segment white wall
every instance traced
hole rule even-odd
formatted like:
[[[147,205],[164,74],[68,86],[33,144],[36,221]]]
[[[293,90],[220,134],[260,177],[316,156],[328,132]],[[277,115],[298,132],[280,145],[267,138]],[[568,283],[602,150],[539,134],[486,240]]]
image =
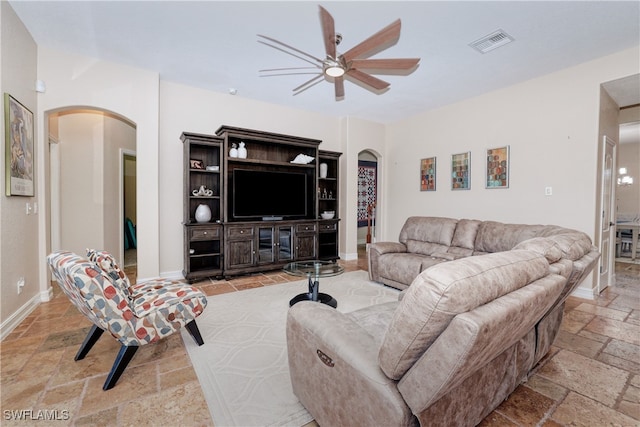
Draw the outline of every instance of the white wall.
[[[169,276],[179,276],[183,268],[183,231],[182,227],[183,175],[183,154],[180,138],[181,132],[193,132],[213,135],[221,125],[226,125],[260,130],[322,140],[321,149],[325,150],[340,151],[341,145],[340,120],[335,117],[277,106],[240,97],[195,88],[164,81],[160,83],[160,132],[159,179],[160,197],[160,256],[161,274]],[[139,166],[139,174],[144,172]],[[252,151],[249,143],[247,150]]]
[[[1,149],[0,174],[3,178],[0,199],[0,303],[1,336],[12,329],[40,301],[40,280],[41,269],[35,267],[42,264],[43,260],[38,251],[41,213],[34,215],[26,215],[26,203],[32,205],[41,200],[42,193],[40,170],[35,170],[35,197],[5,196],[5,150]],[[7,1],[1,1],[0,9],[0,94],[9,93],[34,114],[36,133],[41,125],[37,120],[37,97],[34,89],[37,63],[36,59],[37,47],[30,35]],[[25,286],[21,294],[17,294],[17,282],[20,277],[25,278]],[[0,133],[4,145],[5,123],[1,118]],[[39,163],[39,154],[34,140],[34,162]]]
[[[38,51],[38,78],[46,83],[47,93],[41,94],[38,102],[39,124],[44,129],[44,117],[46,112],[72,107],[91,107],[113,112],[124,117],[136,125],[136,137],[137,165],[140,172],[137,177],[137,187],[144,190],[137,193],[138,234],[138,278],[142,279],[158,276],[160,272],[159,255],[160,248],[159,211],[159,159],[160,152],[158,138],[159,124],[158,120],[159,104],[159,77],[158,73],[40,47]],[[44,150],[45,132],[42,129],[37,137],[43,150],[40,167],[44,170],[48,162],[48,150]],[[47,249],[45,244],[41,251],[43,258],[46,254]],[[47,186],[47,181],[43,177],[43,186]]]
[[[60,201],[60,248],[83,254],[87,248],[105,249],[118,257],[121,251],[122,237],[121,231],[123,218],[120,200],[120,149],[135,151],[135,128],[120,119],[98,111],[72,110],[57,116],[59,169],[60,181],[59,197]]]
[[[385,175],[387,201],[383,206],[387,225],[385,239],[396,239],[406,217],[410,215],[430,215],[493,220],[516,223],[549,223],[578,229],[594,237],[595,221],[599,102],[600,83],[637,73],[638,48],[622,52],[416,116],[389,126],[386,147],[389,166]],[[486,149],[507,145],[511,148],[510,189],[484,189],[485,159]],[[471,190],[452,191],[449,179],[451,154],[471,151]],[[418,184],[419,158],[437,156],[437,192],[420,192]],[[552,187],[553,196],[545,196],[545,187]]]
[[[60,165],[60,249],[69,250],[79,254],[84,254],[87,248],[106,249],[103,230],[104,216],[103,208],[104,204],[104,117],[100,114],[86,113],[62,114],[58,120]]]

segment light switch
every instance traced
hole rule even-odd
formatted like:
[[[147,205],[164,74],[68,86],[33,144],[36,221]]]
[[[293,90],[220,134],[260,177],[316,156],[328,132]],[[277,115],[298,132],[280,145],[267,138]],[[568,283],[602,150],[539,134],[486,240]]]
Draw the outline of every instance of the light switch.
[[[545,187],[545,195],[547,196],[551,196],[552,194],[552,187]]]

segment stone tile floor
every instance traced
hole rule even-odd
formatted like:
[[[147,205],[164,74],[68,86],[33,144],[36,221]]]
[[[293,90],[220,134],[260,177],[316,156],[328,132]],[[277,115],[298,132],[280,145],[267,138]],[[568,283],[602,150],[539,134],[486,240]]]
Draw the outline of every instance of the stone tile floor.
[[[142,425],[211,426],[212,421],[199,384],[180,336],[176,334],[156,344],[141,347],[115,387],[106,393],[101,389],[119,347],[116,341],[103,336],[83,361],[73,362],[75,354],[91,325],[68,301],[55,284],[54,300],[42,304],[0,344],[0,393],[1,425],[34,425],[117,426]],[[481,423],[482,427],[508,426],[640,426],[640,265],[616,263],[617,276],[625,279],[623,284],[606,289],[595,301],[570,297],[567,301],[562,327],[552,349],[526,384],[520,385],[510,397]],[[218,281],[208,280],[197,284],[208,296],[296,280],[278,271]],[[348,271],[367,268],[364,261],[341,262]],[[59,418],[55,421],[17,420],[11,418],[20,415],[34,418],[46,416]]]

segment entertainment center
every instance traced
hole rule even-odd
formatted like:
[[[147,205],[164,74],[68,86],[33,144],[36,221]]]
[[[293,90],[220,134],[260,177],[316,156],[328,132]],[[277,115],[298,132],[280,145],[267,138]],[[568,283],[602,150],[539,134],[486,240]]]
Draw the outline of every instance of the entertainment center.
[[[223,124],[213,136],[186,132],[181,135],[184,161],[184,203],[183,216],[184,238],[184,277],[191,282],[206,277],[221,277],[277,269],[290,262],[317,259],[335,262],[338,258],[338,226],[339,158],[342,153],[319,150],[320,140],[227,126]]]

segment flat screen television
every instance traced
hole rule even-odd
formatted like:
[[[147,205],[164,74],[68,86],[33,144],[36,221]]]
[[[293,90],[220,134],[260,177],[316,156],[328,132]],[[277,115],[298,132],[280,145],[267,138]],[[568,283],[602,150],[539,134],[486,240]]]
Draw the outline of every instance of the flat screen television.
[[[232,179],[232,219],[246,219],[289,218],[306,218],[308,213],[308,194],[307,177],[305,173],[274,171],[264,171],[240,169],[234,169]]]

